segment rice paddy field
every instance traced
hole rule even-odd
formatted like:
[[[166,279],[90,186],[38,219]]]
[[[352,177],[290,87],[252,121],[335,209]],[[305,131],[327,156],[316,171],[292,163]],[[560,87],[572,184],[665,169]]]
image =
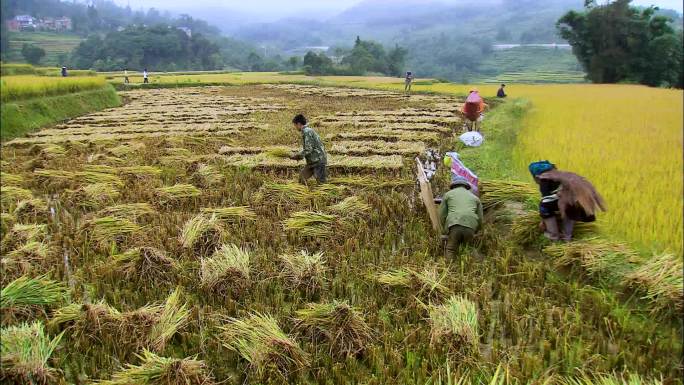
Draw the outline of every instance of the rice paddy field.
[[[3,76],[0,80],[0,101],[5,102],[49,96],[62,95],[77,92],[104,88],[107,84],[104,78],[96,76],[72,77],[59,77],[28,75],[17,75],[15,76]]]
[[[501,124],[515,102],[491,103],[487,142],[479,151],[488,156],[522,126],[509,163],[521,168],[519,180],[496,180],[480,169],[486,224],[473,247],[464,249],[456,260],[447,260],[421,202],[415,180],[415,157],[454,149],[455,135],[463,125],[458,112],[464,87],[424,81],[415,88],[446,93],[405,95],[392,91],[396,79],[348,78],[357,89],[297,84],[256,85],[265,78],[284,83],[282,75],[206,74],[202,84],[232,77],[240,85],[129,90],[121,93],[126,105],[85,115],[8,142],[2,145],[2,240],[0,309],[2,313],[1,382],[23,384],[426,384],[681,384],[682,366],[682,270],[681,251],[655,248],[655,256],[634,246],[645,239],[620,238],[609,225],[626,219],[607,216],[598,227],[580,227],[576,243],[547,244],[539,234],[535,187],[524,176],[526,158],[549,157],[565,168],[587,174],[615,207],[617,193],[604,185],[621,182],[619,166],[590,174],[591,158],[614,159],[624,146],[609,141],[626,131],[605,133],[606,151],[585,151],[586,157],[571,163],[564,147],[540,154],[562,122],[575,128],[606,109],[589,110],[582,121],[556,115],[557,123],[542,124],[539,110],[559,106],[539,103],[521,122]],[[300,148],[300,134],[291,127],[292,115],[303,112],[309,117],[329,149],[330,184],[296,185],[300,163],[286,156]],[[615,210],[666,228],[670,217]],[[649,141],[651,153],[681,150],[681,132],[678,143]],[[532,101],[567,91],[520,87]],[[449,174],[441,167],[432,182],[435,193],[444,194]],[[660,203],[676,208],[675,195],[670,190]],[[674,125],[677,115],[656,120],[663,127]],[[667,245],[671,233],[657,238]],[[667,95],[659,103],[674,103]]]

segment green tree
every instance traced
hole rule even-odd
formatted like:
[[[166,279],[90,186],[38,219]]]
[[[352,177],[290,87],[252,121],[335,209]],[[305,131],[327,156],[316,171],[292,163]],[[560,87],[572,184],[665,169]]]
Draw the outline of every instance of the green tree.
[[[24,43],[21,51],[22,55],[27,62],[34,65],[38,65],[42,59],[46,54],[45,50],[32,44]]]
[[[323,53],[319,54],[309,51],[305,56],[303,61],[304,71],[309,75],[324,75],[333,73],[333,64],[332,60]]]
[[[409,51],[397,45],[391,50],[390,50],[387,56],[388,71],[387,74],[393,76],[400,76],[404,73],[406,58]]]
[[[571,11],[558,20],[557,25],[560,35],[572,45],[574,53],[588,74],[589,79],[596,83],[635,82],[653,86],[668,85],[681,86],[682,58],[682,39],[674,31],[669,18],[656,15],[657,8],[653,7],[642,9],[631,6],[631,0],[619,0],[603,5],[597,5],[596,1],[586,0],[583,12]]]

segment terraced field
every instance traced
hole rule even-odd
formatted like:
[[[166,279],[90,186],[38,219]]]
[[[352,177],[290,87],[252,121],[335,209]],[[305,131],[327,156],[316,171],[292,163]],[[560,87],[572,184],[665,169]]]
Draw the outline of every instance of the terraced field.
[[[487,210],[485,228],[472,248],[464,249],[456,260],[445,260],[439,240],[418,198],[413,164],[428,149],[440,153],[452,149],[461,124],[458,98],[428,95],[405,96],[394,92],[276,85],[142,90],[123,93],[128,103],[122,107],[88,115],[7,143],[2,148],[2,294],[2,381],[8,383],[191,384],[516,384],[533,383],[588,384],[597,383],[673,384],[680,383],[681,330],[673,314],[682,310],[682,301],[672,294],[681,286],[672,271],[681,266],[666,257],[656,263],[645,262],[624,246],[587,240],[567,245],[547,245],[540,239],[534,210],[535,187],[520,182],[482,181],[482,199]],[[297,112],[308,115],[330,151],[330,184],[305,186],[293,183],[302,164],[286,157],[301,147],[299,134],[289,122]],[[620,293],[603,290],[594,277],[610,278],[610,258],[617,256],[634,264],[619,277],[630,289]],[[432,182],[435,192],[444,193],[449,173],[442,167]]]

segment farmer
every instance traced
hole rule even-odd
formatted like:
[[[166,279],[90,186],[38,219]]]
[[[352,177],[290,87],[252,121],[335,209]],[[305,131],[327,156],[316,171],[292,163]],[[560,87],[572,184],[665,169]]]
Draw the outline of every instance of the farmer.
[[[409,92],[411,91],[412,81],[414,77],[411,71],[407,71],[406,73],[405,80],[405,92]]]
[[[125,84],[129,84],[130,82],[128,75],[128,72],[126,67],[124,70],[124,82]]]
[[[145,84],[149,83],[148,74],[147,68],[144,68],[143,75],[143,81]]]
[[[465,125],[468,131],[478,131],[477,127],[477,123],[483,121],[483,114],[486,107],[484,101],[480,95],[478,89],[471,89],[467,98],[465,102],[462,107],[461,111],[465,117],[466,121]],[[467,123],[470,122],[470,125]]]
[[[555,170],[555,165],[547,161],[540,161],[529,164],[529,170],[535,181],[539,185],[542,198],[540,204],[540,214],[545,237],[553,241],[561,240],[566,241],[572,241],[574,226],[577,221],[586,222],[594,222],[596,213],[599,209],[605,211],[605,204],[603,199],[591,183],[584,178],[574,173]],[[558,217],[563,225],[559,231]]]
[[[63,77],[67,77],[68,75],[67,69],[64,65],[62,68],[61,66],[61,76]]]
[[[501,86],[498,90],[497,93],[497,97],[500,98],[506,98],[507,96],[506,92],[505,94],[505,89],[506,85],[505,84],[501,84]]]
[[[292,121],[294,127],[302,133],[303,147],[303,151],[293,155],[289,158],[296,160],[306,159],[306,164],[300,173],[299,183],[306,184],[308,179],[314,176],[319,183],[325,183],[327,179],[327,157],[325,149],[320,137],[314,130],[307,125],[307,120],[303,115],[299,114],[294,117]]]
[[[472,187],[468,181],[463,177],[459,176],[452,176],[450,190],[443,196],[439,211],[440,218],[446,237],[447,235],[446,258],[454,258],[461,245],[471,242],[476,232],[481,228],[483,219],[483,209],[479,198],[470,191]]]

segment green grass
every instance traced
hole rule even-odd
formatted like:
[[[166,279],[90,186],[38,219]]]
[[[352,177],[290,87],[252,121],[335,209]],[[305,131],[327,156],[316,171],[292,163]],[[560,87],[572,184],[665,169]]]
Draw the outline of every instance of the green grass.
[[[526,99],[512,99],[500,105],[485,115],[482,132],[485,137],[485,143],[479,148],[464,147],[459,141],[456,147],[462,148],[457,150],[465,164],[482,179],[493,179],[514,180],[523,178],[519,170],[513,166],[511,153],[516,143],[517,132],[522,128],[523,118],[532,105]]]
[[[24,58],[21,54],[21,49],[24,43],[32,44],[44,49],[47,55],[41,60],[41,64],[46,65],[61,66],[64,64],[59,62],[59,55],[69,55],[80,43],[83,39],[79,36],[70,34],[43,32],[12,32],[8,34],[9,42],[9,49],[4,60],[18,62],[24,62]]]
[[[120,105],[121,101],[113,87],[106,86],[100,89],[63,95],[40,98],[23,101],[3,103],[1,107],[0,138],[3,142],[23,135],[29,132],[53,123],[95,111]]]

